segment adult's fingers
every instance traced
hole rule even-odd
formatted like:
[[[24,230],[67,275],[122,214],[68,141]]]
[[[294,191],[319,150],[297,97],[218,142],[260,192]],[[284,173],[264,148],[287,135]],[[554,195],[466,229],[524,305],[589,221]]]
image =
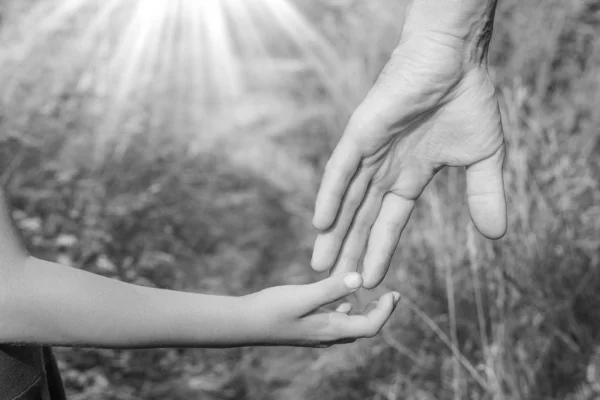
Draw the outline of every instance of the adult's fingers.
[[[381,282],[386,274],[402,233],[408,221],[415,204],[414,200],[406,199],[390,192],[385,195],[379,214],[371,230],[365,256],[363,262],[363,277],[364,281],[363,286],[366,288],[374,288]]]
[[[342,247],[345,238],[350,228],[357,211],[365,199],[365,194],[368,189],[371,177],[368,171],[359,171],[349,189],[339,212],[339,215],[333,226],[327,231],[319,233],[315,242],[311,263],[312,268],[316,271],[323,272],[331,268],[334,264]]]
[[[352,179],[359,168],[361,160],[361,153],[359,148],[353,140],[347,136],[343,136],[334,151],[327,164],[318,194],[315,206],[315,213],[313,219],[313,226],[319,230],[326,230],[335,222],[340,206]]]
[[[343,274],[352,271],[357,271],[359,262],[366,248],[370,230],[374,223],[380,210],[383,198],[383,193],[378,191],[373,187],[371,187],[364,202],[358,211],[343,241],[340,254],[331,271],[331,274]],[[331,234],[338,234],[335,231]]]
[[[504,145],[499,150],[490,157],[467,167],[467,194],[469,211],[474,224],[481,234],[490,239],[497,239],[502,237],[506,232],[507,227],[506,204],[502,170],[504,159]]]

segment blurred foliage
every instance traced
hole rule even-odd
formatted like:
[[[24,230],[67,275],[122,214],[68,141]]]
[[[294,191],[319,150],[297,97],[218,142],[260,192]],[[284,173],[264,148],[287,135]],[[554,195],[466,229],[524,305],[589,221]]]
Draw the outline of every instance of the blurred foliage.
[[[402,239],[394,263],[381,288],[356,296],[361,305],[387,288],[399,289],[405,299],[379,337],[325,350],[274,348],[215,350],[158,349],[141,351],[78,349],[56,349],[70,399],[417,399],[595,399],[600,397],[600,167],[598,127],[600,123],[600,9],[595,1],[501,0],[492,48],[491,70],[498,85],[509,151],[505,173],[509,204],[509,234],[499,241],[484,240],[472,227],[464,202],[464,178],[458,169],[443,170],[425,192]],[[321,170],[350,113],[372,83],[397,39],[401,19],[398,1],[331,1],[298,3],[338,47],[346,68],[326,77],[301,75],[280,93],[270,93],[267,104],[250,98],[241,108],[249,116],[243,128],[230,126],[227,114],[219,115],[201,138],[224,132],[228,139],[193,151],[175,135],[147,135],[143,109],[137,122],[122,128],[135,133],[124,148],[118,144],[100,158],[93,156],[95,129],[99,116],[85,111],[86,89],[68,87],[57,97],[41,74],[6,100],[0,109],[0,172],[13,201],[15,218],[36,255],[131,283],[198,292],[241,294],[284,282],[303,283],[315,278],[307,264],[314,235],[310,227],[311,206]],[[277,113],[262,113],[258,103],[277,108]],[[61,64],[49,49],[47,64]]]

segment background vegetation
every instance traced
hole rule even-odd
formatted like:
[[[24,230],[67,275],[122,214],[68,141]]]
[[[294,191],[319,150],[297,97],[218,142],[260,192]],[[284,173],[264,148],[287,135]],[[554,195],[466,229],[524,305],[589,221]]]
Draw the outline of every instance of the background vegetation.
[[[357,295],[356,302],[363,304],[390,287],[400,291],[404,299],[379,337],[325,350],[274,348],[122,351],[83,349],[55,349],[71,400],[182,399],[595,399],[600,397],[600,143],[600,3],[594,0],[500,0],[490,66],[498,86],[508,146],[505,175],[509,204],[509,233],[499,241],[484,240],[472,227],[464,201],[464,173],[457,169],[443,170],[425,192],[402,239],[392,267],[381,288]],[[240,100],[233,111],[222,112],[188,136],[178,135],[184,125],[174,117],[150,123],[152,113],[142,99],[133,104],[133,116],[98,154],[95,150],[102,135],[103,114],[94,108],[95,96],[77,63],[72,42],[79,30],[76,20],[28,58],[25,78],[16,79],[13,54],[23,44],[19,16],[36,1],[3,1],[4,12],[0,75],[3,85],[0,113],[0,172],[14,204],[14,215],[35,254],[118,279],[148,286],[239,295],[277,284],[308,282],[319,278],[308,266],[314,234],[309,223],[321,171],[349,115],[381,69],[400,32],[402,7],[392,0],[296,2],[336,49],[337,64],[320,70],[296,68],[293,76],[255,97]]]

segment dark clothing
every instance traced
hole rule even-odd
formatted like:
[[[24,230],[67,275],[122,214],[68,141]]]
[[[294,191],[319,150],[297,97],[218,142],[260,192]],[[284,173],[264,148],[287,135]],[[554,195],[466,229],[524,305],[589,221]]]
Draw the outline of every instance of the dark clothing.
[[[0,400],[67,400],[65,395],[57,365],[50,348],[44,347],[20,346],[0,346]]]

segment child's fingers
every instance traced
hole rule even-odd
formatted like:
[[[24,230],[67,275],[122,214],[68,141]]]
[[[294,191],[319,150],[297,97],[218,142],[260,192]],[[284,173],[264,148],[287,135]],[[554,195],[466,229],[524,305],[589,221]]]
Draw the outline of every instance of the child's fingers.
[[[342,303],[337,307],[335,311],[341,313],[345,314],[349,314],[352,310],[353,306],[351,303]]]
[[[312,284],[304,285],[295,287],[292,292],[289,293],[289,297],[294,303],[298,305],[295,311],[302,315],[347,296],[355,291],[362,286],[362,278],[360,274],[356,272],[352,272],[345,275],[333,276]]]
[[[362,315],[346,316],[338,314],[338,318],[330,318],[332,325],[330,328],[333,332],[332,333],[336,340],[348,338],[374,337],[386,323],[395,307],[400,297],[399,293],[389,293],[381,297],[374,307],[368,307],[369,311]]]
[[[346,302],[341,304],[337,307],[335,311],[340,313],[347,314],[347,315],[352,311],[353,307],[352,303]],[[378,302],[377,301],[373,301],[368,304],[367,305],[363,311],[363,315],[365,315],[377,307]]]
[[[362,314],[365,315],[366,315],[376,308],[378,304],[378,301],[371,301],[371,302],[367,304],[367,305],[364,309]]]

